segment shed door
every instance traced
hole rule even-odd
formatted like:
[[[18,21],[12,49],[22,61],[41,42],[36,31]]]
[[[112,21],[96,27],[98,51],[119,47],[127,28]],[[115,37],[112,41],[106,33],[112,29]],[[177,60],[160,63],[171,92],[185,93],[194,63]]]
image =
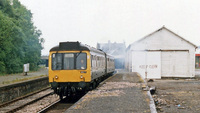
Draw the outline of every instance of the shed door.
[[[147,78],[149,78],[160,79],[161,77],[161,52],[133,52],[132,61],[132,70],[133,72],[137,72],[144,78],[146,78],[145,73],[146,71],[147,73]]]
[[[186,77],[188,73],[189,69],[188,64],[189,64],[188,60],[189,62],[189,53],[186,51],[172,51],[170,52],[162,52],[162,56],[161,54],[162,59],[161,66],[162,64],[162,69],[161,71],[162,77]]]
[[[161,77],[161,52],[146,52],[148,53],[147,56],[147,67],[148,65],[147,70],[147,78],[151,78],[160,79]]]

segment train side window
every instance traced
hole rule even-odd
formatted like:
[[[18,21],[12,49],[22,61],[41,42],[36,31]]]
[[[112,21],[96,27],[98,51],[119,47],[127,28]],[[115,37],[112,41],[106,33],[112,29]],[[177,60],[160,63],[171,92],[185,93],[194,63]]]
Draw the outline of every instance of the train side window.
[[[93,60],[94,58],[93,57],[95,56],[91,55],[91,67],[93,67]]]
[[[99,67],[99,56],[97,56],[97,67]]]
[[[100,57],[100,67],[102,67],[102,57]]]
[[[97,56],[95,54],[95,67],[97,67]]]

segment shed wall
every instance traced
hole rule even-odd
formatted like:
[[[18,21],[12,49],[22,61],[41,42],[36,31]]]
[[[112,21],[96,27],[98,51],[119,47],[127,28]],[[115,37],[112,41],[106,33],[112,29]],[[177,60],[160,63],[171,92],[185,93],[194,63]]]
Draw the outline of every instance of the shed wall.
[[[128,51],[129,55],[131,52],[132,56],[132,61],[128,61],[131,62],[132,66],[132,71],[137,71],[139,70],[134,67],[138,67],[138,61],[133,59],[135,58],[139,58],[144,60],[145,56],[141,54],[137,54],[137,51],[148,51],[161,52],[161,59],[160,57],[161,63],[161,77],[194,77],[195,75],[195,49],[194,45],[191,44],[186,41],[180,37],[169,31],[165,29],[156,32],[150,35],[135,43],[133,43]],[[153,62],[156,61],[157,57],[156,56],[149,59]],[[156,75],[155,75],[153,76],[158,76]]]

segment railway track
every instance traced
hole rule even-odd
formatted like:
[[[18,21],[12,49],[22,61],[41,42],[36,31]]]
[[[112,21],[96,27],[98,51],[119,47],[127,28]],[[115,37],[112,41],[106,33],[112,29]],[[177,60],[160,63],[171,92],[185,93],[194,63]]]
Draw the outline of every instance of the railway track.
[[[58,100],[50,104],[39,111],[36,112],[39,113],[62,113],[64,112],[75,103],[86,94],[79,94],[81,95],[77,95],[73,97],[66,99],[66,98],[63,100],[58,99]]]
[[[0,113],[14,113],[12,112],[19,113],[31,113],[29,112],[38,113],[51,113],[58,112],[60,113],[65,111],[77,101],[84,95],[79,96],[76,98],[71,98],[70,100],[66,99],[62,101],[60,101],[59,96],[55,95],[52,95],[53,91],[51,89],[47,89],[45,90],[44,90],[35,94],[30,95],[5,104],[0,106]]]
[[[72,106],[74,103],[64,102],[63,102],[59,100],[55,102],[46,107],[36,113],[61,113],[65,112],[68,108]]]
[[[64,112],[69,108],[81,98],[86,94],[85,92],[85,94],[75,95],[77,96],[70,98],[72,99],[67,100],[69,99],[64,99],[62,102],[60,99],[56,101],[55,102],[50,104],[44,108],[39,111],[36,112],[39,113],[62,113]],[[110,76],[106,78],[105,77],[104,81],[101,82],[98,87],[99,87],[105,83],[108,79],[109,77],[109,79],[113,77],[111,76]]]
[[[52,107],[57,105],[60,101],[60,100],[56,101],[54,103],[50,104],[39,111],[36,113],[45,113],[51,109],[52,109]]]
[[[29,112],[48,113],[60,112],[60,113],[65,111],[76,102],[85,94],[79,95],[76,97],[69,100],[67,99],[63,100],[65,101],[60,101],[59,97],[57,95],[53,95],[53,90],[50,89],[50,87],[47,88],[43,89],[39,91],[22,97],[6,103],[2,105],[0,105],[0,113],[14,113],[12,112],[20,113],[24,112],[29,113]]]
[[[53,92],[50,88],[50,87],[43,89],[37,92],[35,92],[33,93],[22,97],[6,103],[1,105],[0,106],[0,112],[3,113],[12,113],[17,111],[25,107],[26,106],[31,104],[48,96],[52,94]]]
[[[59,99],[56,101],[50,104],[42,109],[36,112],[39,113],[62,113],[64,112],[69,108],[81,98],[86,94],[79,94],[81,95],[76,95],[76,96],[70,99],[65,99],[62,101]],[[98,87],[105,83],[108,78],[112,78],[110,77],[107,78],[103,81],[102,81]]]

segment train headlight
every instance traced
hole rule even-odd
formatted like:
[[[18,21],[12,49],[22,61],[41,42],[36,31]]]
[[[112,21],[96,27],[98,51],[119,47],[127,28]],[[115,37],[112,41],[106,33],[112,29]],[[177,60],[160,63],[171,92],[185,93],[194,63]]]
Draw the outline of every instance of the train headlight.
[[[83,76],[83,75],[81,75],[80,77],[82,80]]]
[[[58,76],[56,74],[55,79],[58,79]]]

